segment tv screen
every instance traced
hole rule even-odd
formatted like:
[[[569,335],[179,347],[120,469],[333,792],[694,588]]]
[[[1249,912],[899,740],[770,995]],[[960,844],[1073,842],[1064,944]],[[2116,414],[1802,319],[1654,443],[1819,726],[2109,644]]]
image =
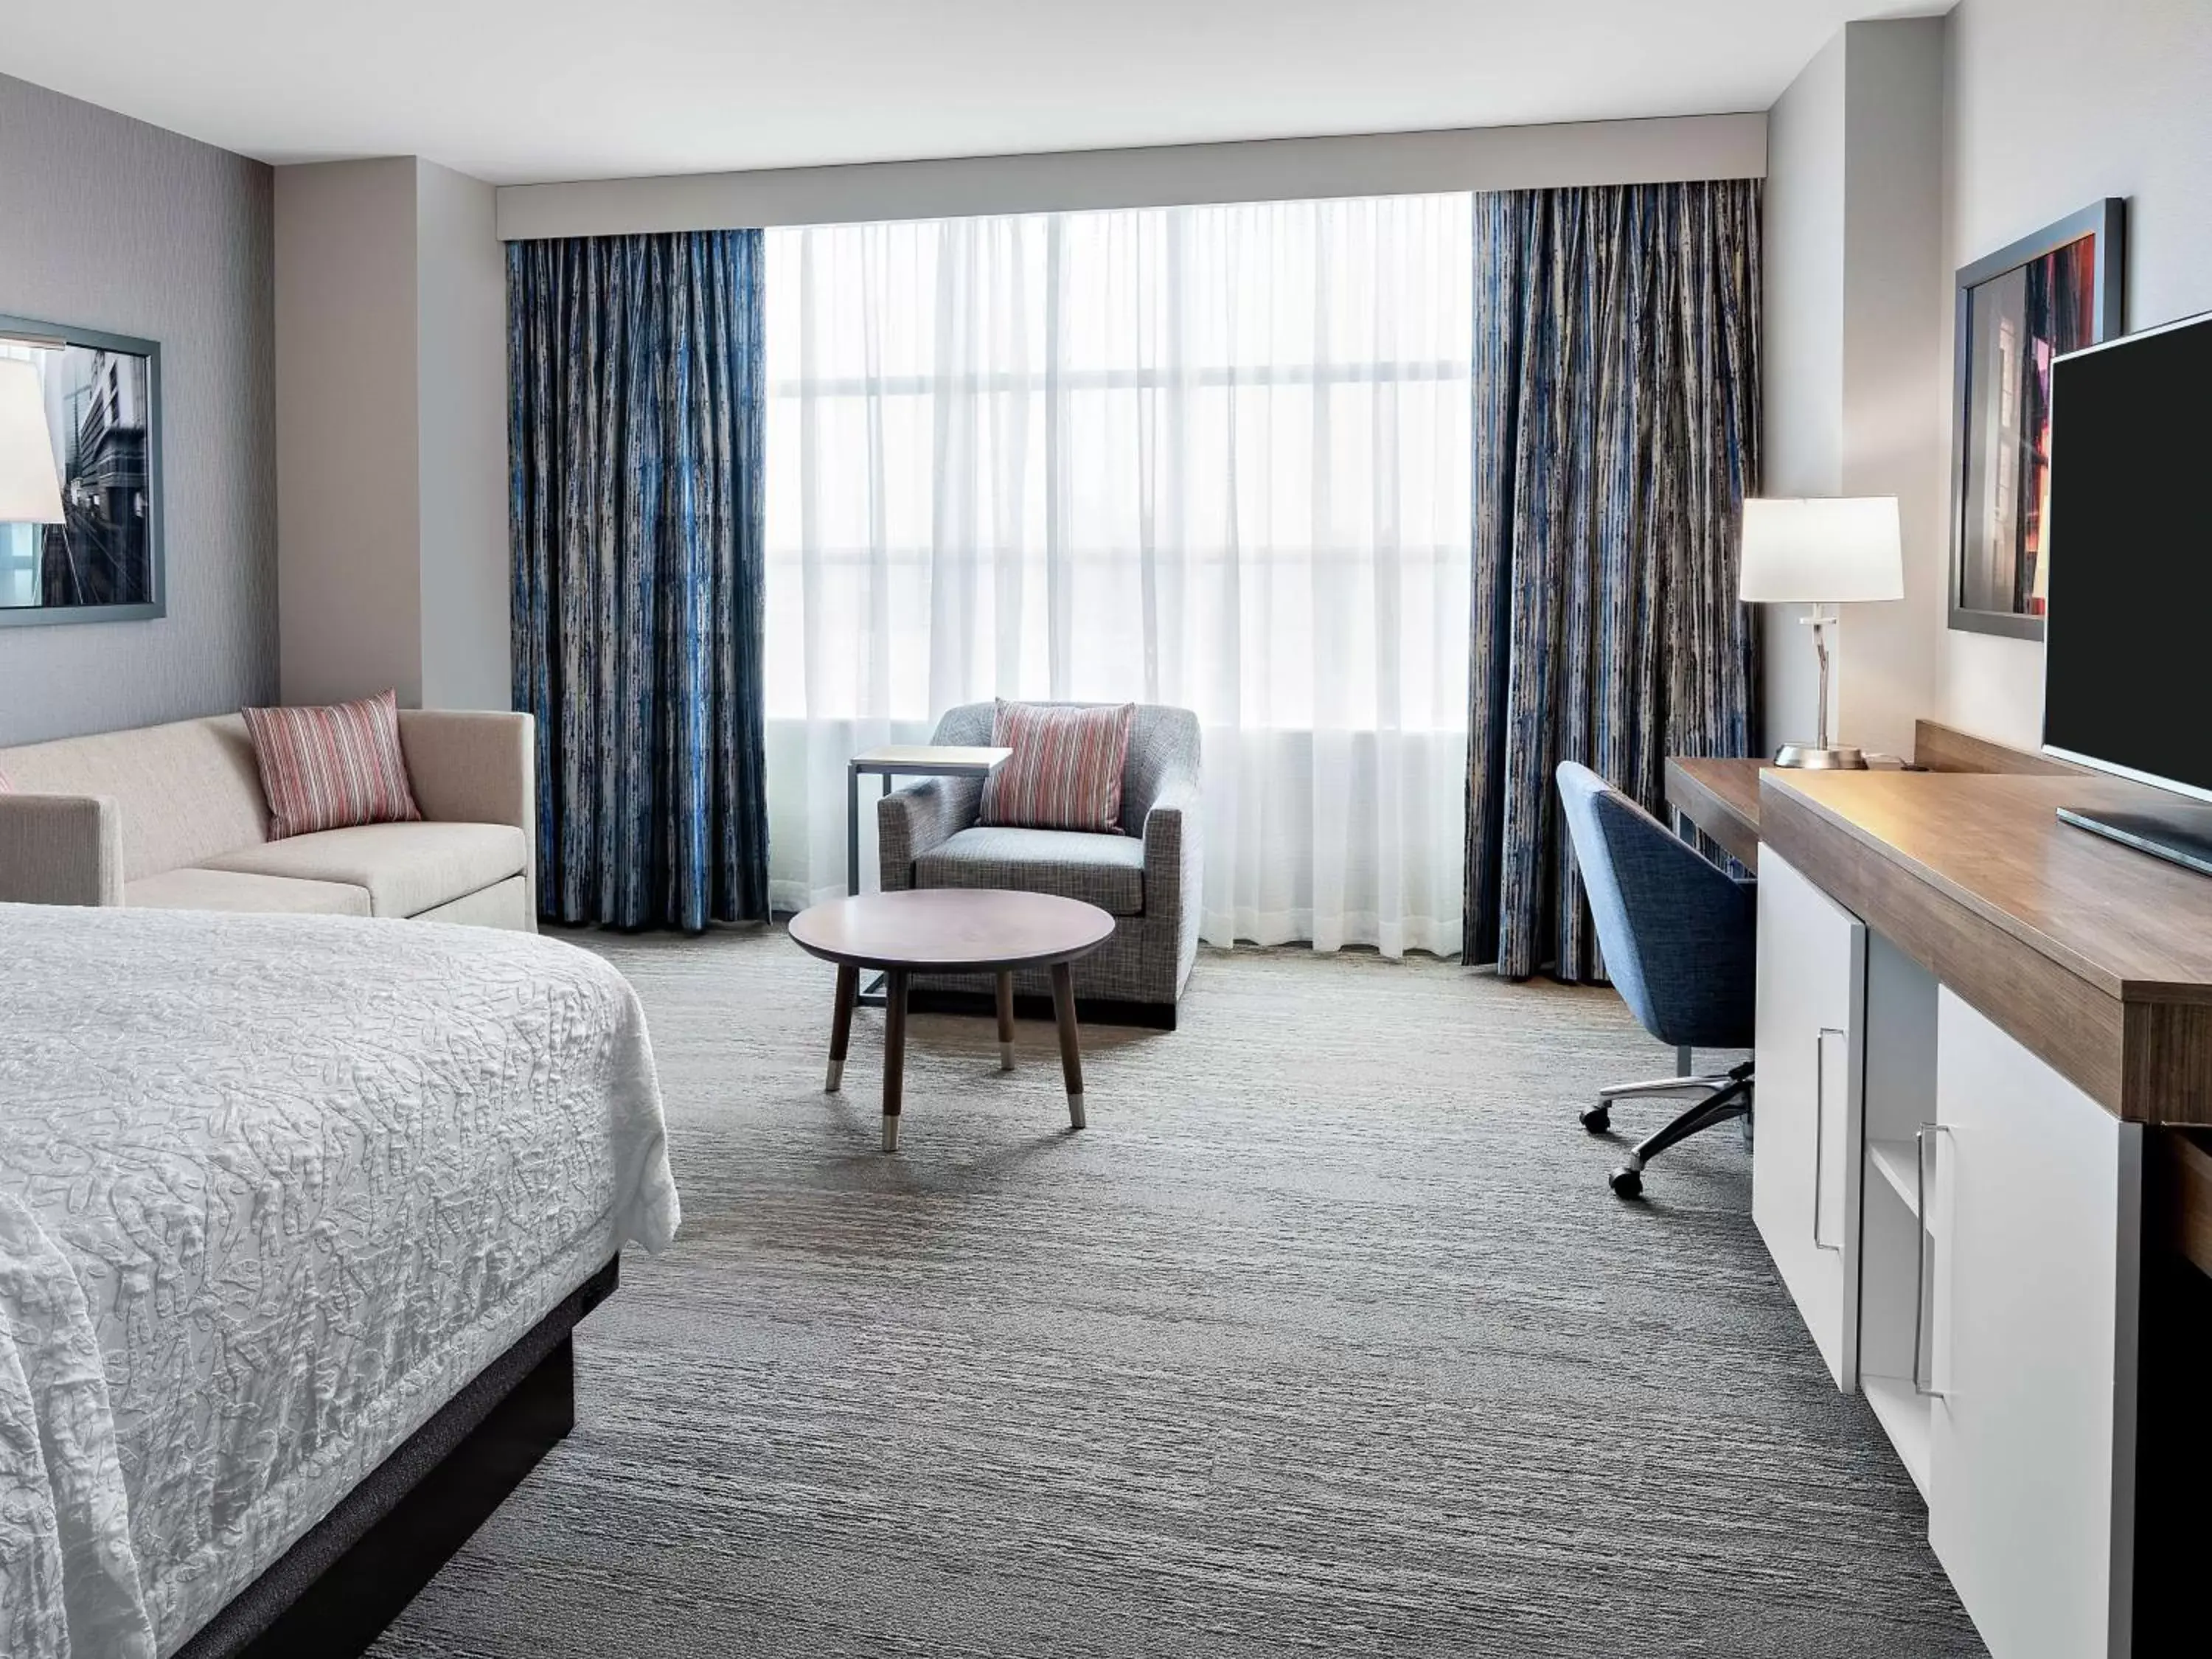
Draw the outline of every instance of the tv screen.
[[[2212,315],[2130,337],[2060,358],[2053,368],[2048,548],[2045,745],[2064,755],[2212,799]]]

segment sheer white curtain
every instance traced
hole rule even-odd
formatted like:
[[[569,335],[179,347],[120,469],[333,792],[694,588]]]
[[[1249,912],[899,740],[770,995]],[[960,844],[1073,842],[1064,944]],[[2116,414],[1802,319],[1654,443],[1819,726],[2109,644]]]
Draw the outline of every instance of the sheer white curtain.
[[[994,696],[1159,702],[1194,708],[1205,730],[1206,939],[1457,951],[1463,857],[1470,512],[1470,198],[1458,195],[921,222],[769,232],[768,699],[772,883],[779,905],[805,904],[843,890],[844,759],[857,745],[926,738],[945,706]]]

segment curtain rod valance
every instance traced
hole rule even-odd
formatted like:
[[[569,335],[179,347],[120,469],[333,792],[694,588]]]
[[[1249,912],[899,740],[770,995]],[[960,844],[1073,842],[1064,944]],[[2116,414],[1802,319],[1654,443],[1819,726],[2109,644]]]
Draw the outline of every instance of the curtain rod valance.
[[[498,234],[507,241],[582,235],[864,222],[1040,212],[1765,177],[1767,117],[1756,112],[911,161],[507,186],[497,191]]]

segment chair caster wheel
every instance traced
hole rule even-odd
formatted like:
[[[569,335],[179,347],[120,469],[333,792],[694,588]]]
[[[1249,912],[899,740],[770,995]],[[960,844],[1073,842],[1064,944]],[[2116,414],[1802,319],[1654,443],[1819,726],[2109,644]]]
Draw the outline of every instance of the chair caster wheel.
[[[1585,1109],[1579,1115],[1582,1126],[1592,1135],[1601,1135],[1608,1132],[1610,1125],[1609,1105],[1601,1104]]]
[[[1613,1191],[1616,1196],[1625,1200],[1638,1198],[1642,1192],[1642,1182],[1640,1171],[1625,1167],[1613,1171],[1608,1179]]]

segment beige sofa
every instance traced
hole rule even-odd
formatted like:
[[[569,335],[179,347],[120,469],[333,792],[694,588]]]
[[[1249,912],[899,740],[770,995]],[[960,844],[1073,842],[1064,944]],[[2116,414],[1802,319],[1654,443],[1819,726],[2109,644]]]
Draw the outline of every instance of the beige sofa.
[[[423,822],[367,825],[269,841],[267,808],[243,718],[222,716],[0,750],[0,772],[13,787],[0,793],[0,902],[408,917],[535,931],[533,738],[532,717],[521,714],[401,710],[401,748]]]

